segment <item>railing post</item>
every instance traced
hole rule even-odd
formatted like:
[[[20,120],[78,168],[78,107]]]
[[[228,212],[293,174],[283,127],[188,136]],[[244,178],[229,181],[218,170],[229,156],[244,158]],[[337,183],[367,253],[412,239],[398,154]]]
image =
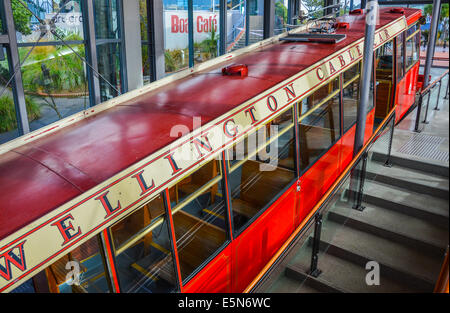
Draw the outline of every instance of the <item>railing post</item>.
[[[415,123],[415,127],[414,131],[418,133],[422,132],[419,130],[420,118],[422,106],[423,100],[423,96],[421,92],[419,95],[419,100],[417,107],[416,119]]]
[[[428,98],[426,108],[424,120],[423,119],[422,123],[426,124],[430,123],[427,120],[429,105],[431,94],[431,90],[435,87],[431,87],[433,88],[429,89],[428,94]]]
[[[320,213],[315,215],[315,223],[314,234],[312,252],[311,262],[311,266],[309,274],[314,277],[318,277],[321,273],[321,270],[317,268],[318,262],[318,255],[320,247],[320,242],[322,223],[322,214]]]
[[[392,125],[389,142],[388,149],[388,156],[386,161],[384,165],[386,167],[392,167],[391,156],[392,145],[394,132],[395,126],[395,112],[392,119]]]
[[[364,185],[366,174],[367,161],[368,157],[368,153],[366,151],[362,156],[362,166],[359,177],[359,189],[356,193],[356,202],[353,206],[352,208],[359,211],[363,211],[366,207],[362,205],[362,200],[364,189]]]
[[[439,82],[439,88],[436,102],[436,106],[435,106],[434,110],[439,111],[440,109],[438,108],[440,93],[441,92],[442,78]]]

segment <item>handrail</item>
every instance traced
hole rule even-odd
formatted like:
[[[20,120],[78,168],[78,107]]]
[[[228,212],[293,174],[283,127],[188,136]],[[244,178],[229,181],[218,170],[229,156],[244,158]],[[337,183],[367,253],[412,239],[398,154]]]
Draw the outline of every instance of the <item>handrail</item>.
[[[282,254],[304,229],[305,227],[322,207],[322,206],[339,186],[362,156],[372,144],[374,139],[378,137],[380,132],[388,123],[395,113],[396,106],[394,106],[384,120],[377,128],[370,138],[337,179],[324,195],[303,220],[299,226],[294,231],[285,242],[277,251],[264,267],[246,288],[242,293],[249,293],[269,270],[275,263]]]
[[[447,249],[446,252],[439,276],[435,286],[434,293],[449,293],[449,248],[447,245]]]
[[[430,93],[433,88],[439,83],[439,90],[436,102],[435,110],[438,110],[439,98],[442,85],[442,79],[446,76],[444,75],[449,75],[449,70],[446,70],[445,72],[423,89],[419,92],[419,99],[417,105],[414,105],[411,109],[417,107],[417,109],[415,125],[414,131],[416,132],[420,132],[419,127],[421,115],[423,100],[424,96],[428,93],[428,102],[427,100],[425,115],[423,123],[428,123],[427,120],[429,105],[431,95]],[[447,82],[447,90],[448,88],[448,83],[450,82]]]
[[[422,90],[421,93],[421,95],[423,95],[436,85],[440,80],[442,80],[443,77],[449,73],[449,70],[448,70],[444,72],[440,77],[436,79]]]

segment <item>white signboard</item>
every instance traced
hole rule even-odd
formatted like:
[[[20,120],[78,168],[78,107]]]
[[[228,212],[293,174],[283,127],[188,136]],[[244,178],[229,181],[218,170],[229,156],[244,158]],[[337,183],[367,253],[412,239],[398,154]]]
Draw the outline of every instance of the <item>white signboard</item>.
[[[188,10],[164,10],[165,44],[165,48],[170,50],[179,49],[184,49],[188,47]],[[217,38],[219,30],[219,12],[199,11],[194,11],[194,42],[199,43],[206,39],[211,38],[211,30],[214,29]]]

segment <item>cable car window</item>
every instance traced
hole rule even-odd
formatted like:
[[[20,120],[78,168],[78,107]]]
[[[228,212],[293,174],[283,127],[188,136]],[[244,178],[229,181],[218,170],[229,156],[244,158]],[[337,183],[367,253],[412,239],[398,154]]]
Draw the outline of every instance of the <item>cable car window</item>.
[[[404,74],[404,69],[405,63],[404,58],[405,60],[404,50],[405,32],[402,32],[397,38],[397,81],[401,80],[403,78]]]
[[[227,240],[226,204],[223,192],[222,177],[220,163],[218,160],[214,160],[199,169],[188,177],[192,179],[187,183],[183,180],[169,189],[170,198],[172,209],[174,228],[182,281],[184,281],[197,269],[220,249]],[[186,187],[190,195],[181,202],[177,202],[176,193],[183,194]],[[209,180],[208,184],[200,185],[196,185],[197,181],[201,183]]]
[[[343,82],[344,86],[350,81],[354,79],[355,79],[355,77],[360,75],[360,68],[361,62],[358,62],[358,63],[347,70],[343,73]]]
[[[72,251],[62,257],[44,270],[48,281],[48,290],[53,293],[105,293],[110,292],[108,278],[105,273],[107,273],[99,247],[99,236],[95,236],[76,248]],[[67,275],[73,270],[74,275]],[[78,268],[79,275],[76,274]]]
[[[406,69],[408,70],[419,60],[420,48],[420,32],[419,30],[414,33],[410,34],[407,38],[406,43]]]
[[[393,41],[391,40],[376,50],[375,66],[376,72],[376,92],[375,111],[375,115],[377,119],[382,119],[386,116],[390,109],[391,103],[391,97],[393,82]]]
[[[360,97],[360,90],[359,86],[360,82],[359,76],[357,76],[343,88],[343,127],[345,133],[349,129],[356,123],[357,115],[357,110],[358,104]]]
[[[293,110],[289,109],[266,124],[258,131],[251,134],[247,136],[243,140],[239,142],[230,149],[229,150],[230,155],[229,162],[232,168],[237,162],[247,158],[249,154],[255,154],[257,149],[263,145],[265,145],[267,140],[269,140],[273,137],[274,133],[278,133],[284,130],[284,129],[293,125]]]
[[[318,89],[313,93],[307,97],[300,101],[299,110],[299,116],[305,114],[315,106],[320,103],[331,94],[339,90],[340,89],[339,82],[339,76],[334,79],[328,83]]]
[[[233,228],[236,233],[240,233],[251,221],[254,217],[258,215],[276,198],[278,194],[294,180],[296,176],[295,171],[295,143],[293,122],[291,118],[289,126],[284,125],[280,131],[277,126],[278,120],[277,118],[266,124],[256,132],[258,137],[262,137],[266,139],[265,144],[256,148],[248,149],[255,152],[233,162],[228,177],[231,195],[231,203],[233,224]],[[234,148],[228,150],[228,157],[232,159],[237,156],[232,152]],[[288,120],[287,116],[292,116],[292,109],[289,109],[286,113],[282,114]],[[270,125],[271,137],[267,136],[266,132]],[[241,141],[238,145],[245,141]]]
[[[218,160],[213,160],[208,163],[192,174],[186,177],[177,183],[174,187],[169,189],[170,191],[170,197],[172,201],[175,201],[174,205],[178,204],[186,199],[209,182],[215,178],[217,179],[220,174],[220,166]]]
[[[300,132],[299,136],[300,148],[300,168],[303,172],[307,167],[311,165],[337,141],[340,136],[340,96],[338,91],[327,98],[327,99],[312,111],[300,116]]]
[[[111,227],[111,232],[114,245],[115,256],[121,291],[128,293],[153,292],[170,292],[175,291],[177,285],[171,248],[167,219],[164,212],[164,206],[162,197],[160,195]]]

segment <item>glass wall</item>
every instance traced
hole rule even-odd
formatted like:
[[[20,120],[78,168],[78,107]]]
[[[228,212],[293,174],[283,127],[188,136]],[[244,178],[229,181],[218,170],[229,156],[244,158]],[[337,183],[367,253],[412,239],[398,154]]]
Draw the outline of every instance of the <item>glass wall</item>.
[[[60,6],[61,1],[47,1],[47,5],[39,7],[37,1],[27,1],[28,10],[15,0],[12,1],[15,21],[20,61],[23,62],[21,69],[27,107],[28,119],[32,131],[85,109],[90,106],[89,100],[85,65],[82,59],[85,55],[83,27],[83,17],[80,0],[65,2]],[[54,31],[48,31],[43,35],[39,28],[40,22],[32,13],[41,19],[53,19],[56,27]]]
[[[117,96],[126,90],[124,83],[123,70],[124,64],[124,59],[122,51],[122,31],[121,26],[122,20],[120,4],[122,2],[118,0],[94,0],[95,31],[98,63],[98,71],[103,77],[99,78],[100,84],[100,93],[102,102]]]
[[[189,42],[188,19],[188,0],[178,0],[176,1],[163,1],[164,40],[165,72],[169,74],[183,69],[189,67]]]
[[[211,0],[193,0],[194,16],[194,62],[195,64],[203,62],[218,56],[219,54],[219,43],[220,31],[219,18],[220,14],[219,1]]]
[[[226,51],[229,52],[241,48],[245,46],[247,21],[246,20],[247,0],[232,0],[228,2],[227,19],[227,47]]]
[[[144,85],[150,83],[154,74],[152,71],[152,63],[153,59],[151,38],[149,38],[150,32],[149,28],[151,23],[150,18],[151,18],[148,14],[149,6],[148,8],[147,0],[139,0],[139,15],[140,23],[141,43],[142,63],[143,83]]]
[[[264,0],[247,0],[249,8],[249,21],[248,44],[250,45],[256,42],[263,40],[264,30]]]
[[[287,23],[288,14],[288,10],[283,0],[276,0],[275,5],[275,9],[274,30],[274,35],[278,35],[288,30],[286,28],[285,26]]]

